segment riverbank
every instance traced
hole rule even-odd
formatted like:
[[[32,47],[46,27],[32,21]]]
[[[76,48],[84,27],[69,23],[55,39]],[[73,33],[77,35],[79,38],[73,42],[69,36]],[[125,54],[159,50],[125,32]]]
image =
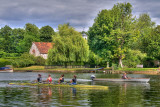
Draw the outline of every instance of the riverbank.
[[[45,69],[44,66],[29,66],[31,67],[18,68],[14,68],[14,72],[58,72],[71,73],[75,73],[75,72],[79,73],[83,73],[96,72],[101,72],[105,70],[106,71],[111,70],[111,68],[105,68],[102,70],[96,70],[99,68],[59,68],[49,69]]]
[[[104,73],[103,71],[105,71],[105,73],[115,73],[120,74],[125,72],[129,74],[159,74],[160,72],[160,68],[123,68],[116,70],[112,71],[111,68],[105,68],[102,70],[96,70],[99,68],[59,68],[49,69],[45,69],[44,66],[29,66],[31,67],[18,68],[14,68],[14,72],[57,72],[72,73],[76,73],[74,72],[83,73],[87,73],[91,72]]]
[[[129,74],[159,74],[160,72],[160,68],[123,68],[113,71],[116,73],[124,73],[125,72]]]

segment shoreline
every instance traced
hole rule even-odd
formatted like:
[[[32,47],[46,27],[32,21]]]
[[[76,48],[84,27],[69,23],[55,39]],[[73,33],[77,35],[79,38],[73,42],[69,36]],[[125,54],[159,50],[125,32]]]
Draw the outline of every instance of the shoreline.
[[[94,72],[96,71],[84,70],[66,70],[68,71],[64,70],[14,70],[14,72],[44,72],[42,73],[46,72],[59,73],[105,73],[102,71],[98,71]],[[106,71],[105,74],[123,74],[125,72],[128,74],[150,74],[150,75],[154,74],[155,75],[160,74],[160,71],[120,71],[116,70],[118,71]]]
[[[102,69],[96,68],[61,68],[49,69],[45,69],[44,66],[29,66],[31,67],[19,68],[14,68],[14,72],[48,72],[63,73],[99,73],[114,74],[121,74],[125,72],[128,74],[155,74],[153,75],[157,74],[160,74],[160,68],[123,68],[116,70],[113,71],[111,68],[106,68]]]

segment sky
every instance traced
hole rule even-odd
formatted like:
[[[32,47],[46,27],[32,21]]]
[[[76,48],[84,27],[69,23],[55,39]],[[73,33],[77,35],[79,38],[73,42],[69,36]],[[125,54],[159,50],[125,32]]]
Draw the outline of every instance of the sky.
[[[0,27],[4,27],[6,25],[10,26],[12,28],[24,28],[24,27],[26,23],[30,23],[34,24],[40,28],[47,25],[51,26],[55,31],[57,31],[58,25],[61,24],[68,23],[72,26],[78,31],[86,31],[92,26],[97,15],[102,9],[111,9],[114,5],[114,4],[127,2],[131,3],[133,11],[132,12],[133,16],[135,16],[138,18],[140,14],[144,13],[148,13],[153,21],[158,25],[160,24],[160,0],[0,0]]]

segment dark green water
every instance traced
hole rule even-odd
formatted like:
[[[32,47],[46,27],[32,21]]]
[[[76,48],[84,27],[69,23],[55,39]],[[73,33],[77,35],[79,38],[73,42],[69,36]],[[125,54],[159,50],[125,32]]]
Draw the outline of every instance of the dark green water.
[[[48,87],[26,86],[18,86],[8,85],[8,83],[13,82],[30,82],[36,79],[38,73],[27,72],[25,73],[0,73],[0,107],[57,107],[61,106],[68,107],[119,107],[159,107],[160,105],[160,76],[158,75],[135,75],[131,74],[127,76],[132,77],[151,78],[150,82],[147,84],[143,83],[115,82],[91,82],[89,77],[93,74],[87,73],[80,73],[76,74],[78,78],[78,83],[81,84],[86,84],[90,85],[93,84],[98,85],[109,86],[109,90],[83,90],[75,88],[56,87],[56,88],[52,87]],[[119,78],[122,76],[118,74],[95,74],[98,79],[98,77],[105,78]],[[61,74],[55,73],[51,73],[51,75],[54,79],[54,81],[57,81]],[[72,77],[75,74],[71,74],[67,73],[69,74],[65,74],[65,81],[70,81]],[[47,77],[48,73],[41,73],[44,81]]]

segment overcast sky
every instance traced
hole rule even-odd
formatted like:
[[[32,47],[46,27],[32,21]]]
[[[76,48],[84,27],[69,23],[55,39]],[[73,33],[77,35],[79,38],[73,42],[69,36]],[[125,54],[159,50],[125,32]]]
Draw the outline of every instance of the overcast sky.
[[[74,27],[76,30],[80,31],[84,30],[87,31],[89,27],[93,24],[95,17],[97,17],[98,12],[102,10],[103,9],[110,9],[112,8],[114,4],[119,3],[129,2],[132,4],[133,8],[133,15],[138,17],[140,13],[148,13],[153,21],[157,23],[155,24],[160,24],[160,0],[0,0],[0,27],[4,27],[4,25],[8,25],[13,28],[24,28],[25,24],[27,23],[31,23],[36,25],[40,28],[45,25],[49,25],[55,29],[53,30],[56,30],[59,24],[70,23],[70,25]]]

